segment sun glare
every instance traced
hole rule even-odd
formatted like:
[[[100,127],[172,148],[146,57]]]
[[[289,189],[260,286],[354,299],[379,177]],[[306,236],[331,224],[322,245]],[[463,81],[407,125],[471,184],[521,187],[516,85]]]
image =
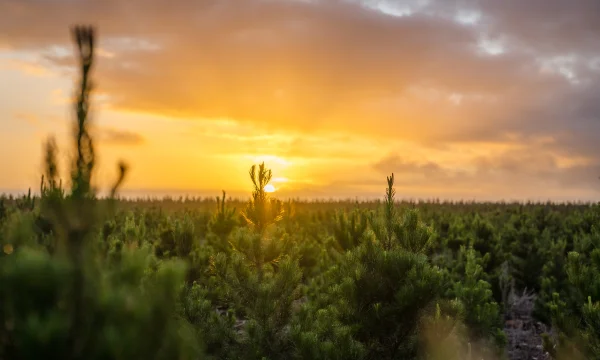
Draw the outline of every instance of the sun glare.
[[[267,184],[264,188],[264,191],[268,193],[271,193],[275,191],[275,187],[271,184]]]

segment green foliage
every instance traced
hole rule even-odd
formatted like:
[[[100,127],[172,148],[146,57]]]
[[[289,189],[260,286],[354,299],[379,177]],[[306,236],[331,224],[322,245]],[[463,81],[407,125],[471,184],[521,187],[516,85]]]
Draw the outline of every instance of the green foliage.
[[[248,225],[258,233],[263,234],[269,226],[282,219],[283,209],[281,202],[275,199],[271,199],[265,189],[272,177],[272,173],[270,169],[266,169],[264,162],[257,167],[253,165],[250,170],[249,174],[254,187],[251,198],[245,210],[242,214]]]
[[[214,304],[211,300],[211,295],[209,290],[205,287],[195,282],[191,287],[186,288],[182,294],[178,310],[182,317],[188,321],[193,327],[195,331],[195,339],[198,344],[202,344],[206,354],[215,359],[223,359],[233,354],[239,349],[234,310],[222,313],[216,310]]]
[[[396,220],[396,211],[394,198],[396,192],[394,188],[394,174],[392,173],[387,179],[388,186],[386,189],[386,196],[384,208],[384,213],[386,232],[385,237],[382,237],[383,241],[383,245],[385,249],[389,250],[393,247],[394,241],[394,231],[397,227]]]
[[[382,247],[387,250],[399,247],[407,251],[415,253],[425,253],[431,248],[431,241],[433,233],[430,228],[421,222],[419,218],[418,213],[415,209],[408,209],[401,215],[397,212],[395,201],[394,176],[393,174],[387,178],[386,198],[383,207],[383,216],[378,213],[373,213],[370,218],[370,223]]]
[[[226,193],[224,190],[221,198],[216,197],[217,203],[217,210],[212,217],[208,225],[210,231],[217,236],[218,241],[214,241],[213,244],[220,250],[226,250],[228,247],[228,238],[237,225],[237,220],[235,214],[236,212],[235,208],[228,208],[226,204]]]
[[[252,270],[242,255],[235,254],[229,259],[223,254],[218,254],[214,264],[215,274],[219,282],[225,285],[227,298],[243,319],[241,332],[237,338],[240,348],[238,358],[251,359],[260,359],[265,356],[269,358],[281,358],[290,353],[292,348],[289,332],[289,324],[292,314],[292,305],[301,295],[300,283],[302,275],[297,263],[287,257],[283,258],[277,268],[269,267],[262,274]]]
[[[7,202],[5,196],[1,195],[3,196],[0,196],[0,225],[2,224],[8,213],[8,209]]]
[[[297,317],[291,329],[291,333],[295,347],[296,358],[303,359],[327,360],[364,359],[368,351],[363,344],[355,339],[353,327],[344,323],[340,318],[340,314],[335,304],[329,306],[317,309],[311,306],[304,306],[300,309]]]
[[[348,253],[343,262],[331,270],[317,298],[309,305],[313,313],[312,317],[318,319],[323,307],[332,318],[330,324],[338,324],[336,330],[317,335],[326,336],[321,340],[333,344],[349,342],[347,330],[355,341],[361,344],[352,346],[358,357],[361,353],[358,349],[364,348],[366,357],[375,359],[414,358],[418,352],[418,330],[421,319],[441,295],[444,288],[442,272],[430,265],[425,255],[409,253],[401,249],[387,251],[371,242],[366,243]],[[309,328],[306,332],[311,336],[300,333],[299,338],[314,338],[313,330]],[[326,354],[322,354],[319,358],[325,358]],[[342,339],[335,338],[342,334]]]
[[[587,257],[575,252],[570,252],[568,256],[566,271],[570,285],[569,292],[562,296],[554,292],[552,300],[548,305],[552,315],[553,325],[558,331],[558,336],[555,342],[548,339],[547,347],[556,357],[567,358],[579,358],[600,359],[600,249],[594,249]]]
[[[419,345],[421,354],[419,358],[431,360],[439,360],[446,359],[459,360],[477,358],[478,354],[473,354],[469,337],[466,333],[467,330],[462,322],[464,315],[467,311],[462,303],[457,300],[441,300],[436,303],[435,310],[432,314],[426,314],[421,322],[419,341]]]
[[[160,234],[160,240],[156,247],[157,255],[163,257],[178,257],[185,258],[192,252],[195,241],[195,226],[189,214],[184,214],[182,217],[173,219],[167,219],[162,228]]]
[[[255,269],[260,274],[264,266],[269,265],[276,266],[284,255],[289,251],[291,246],[288,235],[284,234],[281,238],[276,237],[277,234],[267,234],[261,235],[251,230],[242,228],[236,231],[232,236],[231,243],[233,251],[243,257],[248,265]]]
[[[477,262],[477,258],[475,250],[471,248],[467,250],[462,250],[466,252],[466,262],[464,276],[458,281],[454,283],[451,294],[459,300],[467,311],[464,320],[469,330],[469,339],[484,345],[478,352],[485,354],[489,348],[493,348],[500,354],[506,344],[506,338],[502,331],[502,325],[500,307],[493,299],[493,295],[490,284],[486,281],[482,279],[483,269],[481,265]]]
[[[31,195],[31,189],[29,189],[27,195],[24,195],[16,200],[16,208],[21,211],[33,211],[35,207],[35,197]]]
[[[289,326],[292,316],[292,305],[301,295],[302,272],[295,260],[290,257],[290,245],[287,234],[281,234],[273,226],[281,219],[283,211],[279,202],[270,199],[264,189],[271,177],[271,171],[261,164],[256,175],[256,166],[251,167],[250,176],[255,188],[251,199],[243,215],[248,224],[247,228],[237,229],[231,236],[230,243],[233,251],[229,254],[221,253],[215,255],[212,265],[212,272],[217,282],[223,286],[220,301],[235,312],[240,318],[241,325],[229,354],[236,358],[252,359],[273,358],[285,358],[285,354],[290,354],[293,348],[289,332]]]
[[[430,239],[429,232],[419,221],[415,212],[410,212],[401,220],[397,219],[393,199],[393,175],[388,180],[388,190],[383,219],[371,218],[374,225],[384,224],[375,232],[367,232],[368,238],[347,253],[340,263],[330,269],[324,276],[324,280],[314,285],[317,289],[311,292],[313,298],[306,304],[299,322],[294,329],[295,338],[304,356],[320,359],[331,358],[408,359],[426,355],[427,351],[422,344],[423,335],[421,328],[425,319],[436,317],[433,311],[448,285],[441,269],[432,266],[424,252]],[[338,354],[344,357],[335,356],[332,349],[341,345],[346,349]],[[316,329],[311,326],[311,320],[316,324]],[[374,238],[378,233],[381,238]]]
[[[334,237],[338,250],[342,252],[353,249],[365,241],[366,234],[368,229],[368,217],[366,213],[357,209],[349,213],[339,212],[336,216],[336,221],[334,225]]]
[[[407,210],[402,218],[402,221],[395,224],[393,231],[398,246],[407,251],[415,253],[426,253],[429,249],[431,245],[432,231],[431,229],[420,221],[418,214],[416,210]]]
[[[43,251],[24,248],[18,250],[2,263],[0,270],[0,298],[3,304],[0,314],[0,319],[5,326],[0,328],[0,337],[3,341],[0,350],[0,357],[14,359],[37,359],[49,354],[59,358],[96,359],[170,359],[174,357],[193,359],[198,352],[195,343],[187,341],[189,329],[172,315],[171,311],[175,306],[178,291],[183,279],[183,264],[178,262],[161,264],[155,273],[147,273],[148,251],[125,252],[123,261],[107,266],[100,263],[88,262],[84,268],[75,268],[69,259],[51,256]],[[76,313],[78,297],[73,294],[80,290],[85,301],[80,312]],[[78,274],[82,272],[85,283],[85,289],[76,288]],[[77,332],[73,332],[73,322],[78,325]]]

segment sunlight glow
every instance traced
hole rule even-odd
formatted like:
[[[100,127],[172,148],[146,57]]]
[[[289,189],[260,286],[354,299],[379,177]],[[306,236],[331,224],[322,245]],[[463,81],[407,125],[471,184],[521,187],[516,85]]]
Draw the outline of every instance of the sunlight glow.
[[[268,165],[272,167],[279,166],[286,167],[290,165],[290,162],[278,156],[272,155],[258,155],[260,156],[247,155],[246,157],[251,159],[255,163],[259,163],[264,162]]]
[[[272,184],[267,184],[264,189],[264,191],[268,193],[272,193],[275,192],[276,189],[275,188]]]

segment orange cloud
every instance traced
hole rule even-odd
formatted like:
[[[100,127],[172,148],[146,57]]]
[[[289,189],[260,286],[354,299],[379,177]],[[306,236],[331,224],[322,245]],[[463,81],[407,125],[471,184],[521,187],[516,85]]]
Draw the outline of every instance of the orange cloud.
[[[116,129],[107,127],[102,127],[96,130],[96,135],[99,141],[104,143],[122,145],[138,145],[144,143],[145,140],[143,136],[137,133],[129,131]]]
[[[39,77],[44,77],[53,75],[52,71],[49,68],[37,63],[22,60],[10,59],[0,64],[4,68],[11,70],[16,70],[21,71],[29,75]]]
[[[36,114],[28,113],[16,113],[15,115],[14,113],[14,118],[25,122],[31,125],[36,126],[40,124],[39,118]]]
[[[493,58],[479,55],[474,47],[477,43],[477,32],[452,20],[420,14],[398,18],[348,2],[244,1],[223,0],[217,3],[184,1],[178,8],[161,1],[150,1],[141,16],[136,15],[135,28],[128,20],[133,14],[133,7],[119,2],[107,2],[100,12],[100,2],[73,3],[55,0],[52,7],[26,2],[12,7],[13,12],[24,14],[25,9],[31,12],[27,17],[35,24],[36,13],[52,18],[54,22],[91,21],[99,25],[104,50],[116,55],[112,58],[102,58],[98,66],[99,87],[109,95],[115,108],[161,114],[178,117],[227,118],[274,127],[306,131],[329,130],[347,127],[359,132],[400,137],[413,140],[447,136],[445,124],[452,123],[456,131],[473,131],[475,120],[486,123],[504,121],[527,102],[529,93],[561,82],[556,76],[535,74],[535,61],[517,53]],[[41,29],[18,28],[12,30],[24,44],[40,41]],[[68,34],[44,27],[44,43],[65,42]],[[49,54],[46,58],[58,64],[70,64],[71,58]],[[454,94],[461,94],[461,105],[457,106],[451,99]],[[513,86],[518,77],[520,84],[518,91]]]

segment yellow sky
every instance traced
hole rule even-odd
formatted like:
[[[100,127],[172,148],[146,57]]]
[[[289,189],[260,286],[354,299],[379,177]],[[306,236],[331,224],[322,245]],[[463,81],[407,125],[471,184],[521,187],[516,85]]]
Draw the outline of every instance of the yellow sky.
[[[564,13],[580,20],[566,33],[557,25],[553,32],[520,23],[521,14],[535,9],[529,5],[499,4],[490,0],[467,2],[455,8],[442,1],[407,1],[373,3],[281,0],[277,2],[223,0],[213,4],[184,1],[173,7],[160,0],[145,1],[143,11],[136,10],[137,1],[91,1],[74,4],[65,0],[52,0],[47,3],[9,0],[0,5],[0,189],[23,189],[37,186],[41,170],[41,144],[48,135],[56,135],[66,160],[72,111],[69,99],[76,81],[68,25],[86,20],[98,26],[100,39],[94,78],[97,85],[93,113],[100,162],[96,179],[102,187],[111,182],[119,158],[129,162],[131,169],[124,189],[137,194],[177,191],[216,195],[223,189],[241,196],[252,188],[247,173],[251,165],[264,161],[273,171],[273,185],[280,196],[323,197],[382,196],[387,174],[396,173],[399,197],[491,199],[596,199],[600,188],[600,148],[596,133],[600,134],[600,65],[600,48],[584,42],[590,28],[599,23],[585,10],[592,0],[579,0],[579,7],[556,3],[556,17]]]

